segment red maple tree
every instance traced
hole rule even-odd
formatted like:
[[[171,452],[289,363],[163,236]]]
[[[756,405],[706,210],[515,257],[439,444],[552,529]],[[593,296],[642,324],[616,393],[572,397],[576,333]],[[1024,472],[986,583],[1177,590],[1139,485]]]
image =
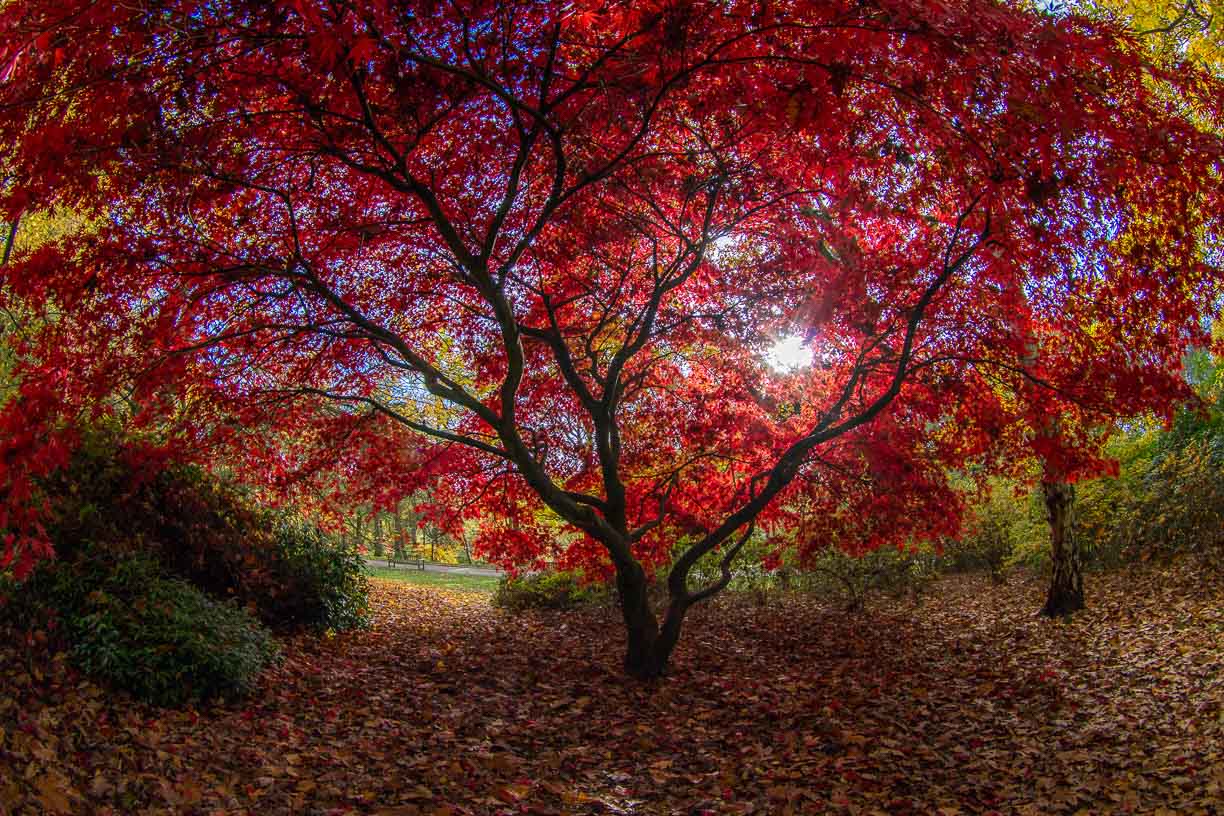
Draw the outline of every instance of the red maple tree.
[[[1066,408],[1097,418],[1164,407],[1185,395],[1176,370],[1221,290],[1209,243],[1221,232],[1221,138],[1195,125],[1220,115],[1221,84],[1195,71],[1152,68],[1117,31],[1074,17],[1051,19],[982,0],[527,2],[156,1],[136,5],[29,0],[11,5],[0,25],[0,163],[9,179],[0,201],[10,222],[27,207],[68,207],[94,218],[95,231],[15,258],[3,269],[4,297],[46,318],[19,352],[22,396],[6,405],[7,558],[38,551],[37,519],[19,506],[31,476],[63,456],[18,429],[91,404],[124,382],[145,414],[172,411],[198,434],[290,424],[322,400],[336,405],[322,442],[360,424],[363,456],[406,444],[394,427],[432,439],[428,461],[490,518],[476,547],[494,559],[521,565],[542,557],[614,569],[628,635],[627,672],[645,678],[663,672],[689,608],[727,586],[735,558],[755,528],[803,523],[800,549],[875,547],[955,532],[960,510],[948,469],[987,462],[1018,418]],[[813,353],[811,366],[779,371],[768,358],[779,338],[800,335]],[[648,597],[648,576],[665,565],[668,600],[660,620]],[[688,575],[703,556],[720,560],[722,579],[694,587]],[[1076,460],[1076,439],[1042,455]],[[1152,75],[1182,96],[1150,91]]]

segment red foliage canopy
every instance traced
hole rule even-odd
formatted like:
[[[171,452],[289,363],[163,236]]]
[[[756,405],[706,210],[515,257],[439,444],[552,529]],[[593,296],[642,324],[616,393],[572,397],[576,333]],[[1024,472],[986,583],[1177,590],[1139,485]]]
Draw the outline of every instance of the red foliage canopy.
[[[865,547],[952,532],[959,512],[946,470],[989,459],[1018,427],[1044,427],[1042,417],[1076,410],[1087,420],[1162,408],[1185,395],[1176,371],[1186,346],[1204,341],[1202,316],[1218,302],[1222,140],[1194,125],[1221,115],[1219,80],[1146,66],[1118,33],[1077,18],[1043,18],[982,0],[526,2],[157,1],[135,5],[31,0],[11,7],[0,29],[0,164],[10,176],[0,203],[10,219],[27,206],[64,206],[97,217],[98,232],[18,258],[3,270],[4,298],[56,315],[24,352],[23,397],[6,406],[9,433],[47,407],[82,406],[125,379],[142,405],[191,397],[195,432],[291,425],[322,397],[344,408],[319,422],[383,429],[348,449],[372,454],[405,444],[392,425],[433,438],[429,458],[460,495],[497,509],[479,547],[497,560],[522,564],[550,550],[565,561],[614,565],[629,607],[643,567],[668,562],[678,541],[688,546],[670,578],[674,620],[709,591],[686,586],[690,566],[758,524],[803,521],[802,547]],[[767,361],[777,339],[799,333],[812,348],[813,366],[780,372]],[[19,485],[34,460],[9,438],[3,478]],[[1052,451],[1072,469],[1088,450],[1071,438]],[[574,532],[559,536],[541,506]]]

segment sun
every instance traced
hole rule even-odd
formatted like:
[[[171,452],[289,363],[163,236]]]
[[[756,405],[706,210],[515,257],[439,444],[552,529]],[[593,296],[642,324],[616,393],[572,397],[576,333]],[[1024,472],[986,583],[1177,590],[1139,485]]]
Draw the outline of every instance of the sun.
[[[809,367],[812,363],[812,351],[802,335],[788,335],[778,339],[767,354],[767,361],[771,367],[780,372],[793,372],[799,369]]]

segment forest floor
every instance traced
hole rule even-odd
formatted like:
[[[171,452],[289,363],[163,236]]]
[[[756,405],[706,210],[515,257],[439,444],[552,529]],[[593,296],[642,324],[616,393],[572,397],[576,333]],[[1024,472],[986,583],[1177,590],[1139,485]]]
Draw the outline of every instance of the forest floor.
[[[944,579],[922,601],[875,599],[865,613],[851,614],[808,598],[725,597],[692,614],[669,678],[652,686],[625,682],[619,669],[622,633],[613,610],[509,616],[491,608],[488,595],[374,581],[375,626],[368,633],[290,639],[285,660],[247,703],[198,712],[156,710],[104,692],[65,669],[61,657],[28,661],[9,641],[0,646],[0,813],[381,814],[395,816],[482,814],[937,814],[1216,813],[1224,808],[1224,587],[1184,566],[1088,577],[1091,609],[1064,624],[1038,619],[1041,582],[1023,578],[999,588],[973,576]]]

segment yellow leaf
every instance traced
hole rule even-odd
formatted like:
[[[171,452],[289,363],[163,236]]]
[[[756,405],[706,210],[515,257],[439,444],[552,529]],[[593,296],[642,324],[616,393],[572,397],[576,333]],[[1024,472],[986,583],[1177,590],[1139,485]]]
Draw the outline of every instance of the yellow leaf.
[[[68,813],[71,809],[70,796],[76,796],[67,779],[62,775],[54,771],[48,771],[36,779],[34,783],[39,801],[48,812],[55,813]]]
[[[499,789],[496,794],[497,798],[508,803],[513,803],[522,800],[529,794],[530,790],[529,786],[521,784],[508,784]]]

